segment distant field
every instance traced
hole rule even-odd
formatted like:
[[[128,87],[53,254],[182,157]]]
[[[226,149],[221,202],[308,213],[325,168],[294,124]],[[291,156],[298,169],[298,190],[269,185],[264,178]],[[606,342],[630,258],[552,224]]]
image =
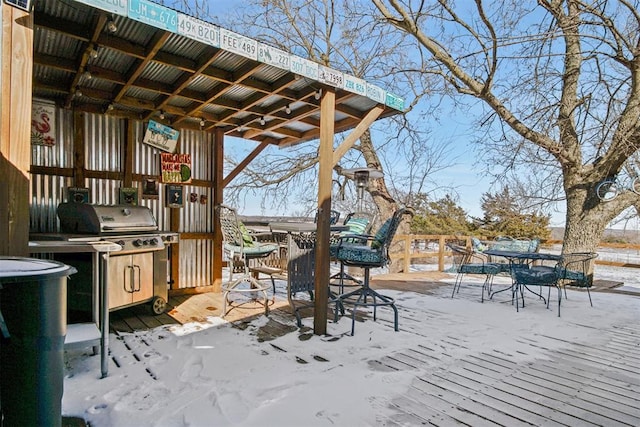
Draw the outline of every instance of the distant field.
[[[627,230],[611,229],[607,229],[603,237],[603,241],[612,241],[623,242],[633,244],[640,244],[640,230]],[[552,227],[551,239],[556,240],[563,240],[564,228],[560,227]]]

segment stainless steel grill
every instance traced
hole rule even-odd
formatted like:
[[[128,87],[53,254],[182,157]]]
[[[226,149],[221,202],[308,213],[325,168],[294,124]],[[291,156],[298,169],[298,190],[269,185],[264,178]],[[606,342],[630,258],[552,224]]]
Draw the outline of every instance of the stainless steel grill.
[[[168,260],[170,256],[169,246],[179,241],[179,233],[160,231],[153,215],[149,208],[142,206],[120,205],[98,205],[78,203],[63,203],[58,206],[57,212],[61,227],[60,239],[68,241],[82,242],[93,241],[108,241],[116,243],[122,247],[122,251],[113,253],[110,258],[108,289],[110,310],[147,302],[151,302],[152,311],[157,314],[164,312],[168,298]]]
[[[63,203],[58,206],[57,214],[60,220],[61,230],[68,241],[108,240],[121,245],[123,249],[120,254],[162,250],[169,244],[178,242],[178,233],[160,231],[152,213],[147,207],[141,206],[117,205],[97,205],[78,203]]]

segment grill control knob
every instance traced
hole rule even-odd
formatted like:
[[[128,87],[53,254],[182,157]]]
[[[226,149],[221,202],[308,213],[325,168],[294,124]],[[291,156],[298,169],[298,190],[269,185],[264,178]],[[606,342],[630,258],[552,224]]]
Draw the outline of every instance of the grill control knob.
[[[136,239],[132,242],[134,246],[139,247],[143,245],[143,241],[140,239]]]
[[[123,240],[119,240],[115,242],[117,244],[123,247],[125,246],[125,241]]]
[[[152,238],[149,240],[149,244],[155,246],[159,245],[157,244],[159,243],[157,238]]]

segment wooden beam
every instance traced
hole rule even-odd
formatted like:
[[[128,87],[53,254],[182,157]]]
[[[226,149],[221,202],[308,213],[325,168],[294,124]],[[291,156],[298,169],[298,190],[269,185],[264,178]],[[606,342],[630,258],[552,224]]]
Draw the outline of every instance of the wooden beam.
[[[214,136],[213,160],[212,169],[214,172],[214,182],[212,207],[213,211],[213,233],[214,231],[212,266],[213,290],[218,293],[221,291],[222,281],[223,256],[222,249],[222,234],[220,224],[219,212],[217,206],[223,203],[223,186],[224,148],[224,132],[220,129],[216,129]]]
[[[131,122],[131,120],[125,120],[125,133],[126,137],[124,150],[123,173],[122,187],[132,187],[133,182],[134,154],[134,148],[136,141],[136,137],[135,126]]]
[[[244,159],[226,176],[222,182],[222,187],[226,187],[253,159],[269,145],[267,142],[262,142]]]
[[[319,159],[318,190],[318,225],[316,237],[315,272],[315,278],[314,287],[315,291],[314,312],[314,334],[319,335],[325,335],[327,327],[328,290],[330,257],[329,250],[332,170],[335,106],[335,93],[333,88],[323,89],[320,107],[320,136]]]
[[[0,255],[28,256],[29,224],[29,170],[31,159],[31,140],[30,136],[32,103],[33,41],[33,15],[21,11],[2,2],[0,6],[2,10],[1,65],[2,63],[0,109],[0,187],[0,237]]]
[[[74,159],[73,163],[74,167],[74,186],[79,187],[85,187],[86,170],[85,167],[85,155],[84,132],[84,122],[85,114],[80,111],[74,111],[73,116],[73,124],[74,134],[73,147]]]
[[[340,145],[333,154],[333,160],[332,167],[336,165],[339,161],[354,144],[371,125],[374,121],[378,119],[384,110],[384,107],[378,105],[370,110],[366,115],[351,132]]]

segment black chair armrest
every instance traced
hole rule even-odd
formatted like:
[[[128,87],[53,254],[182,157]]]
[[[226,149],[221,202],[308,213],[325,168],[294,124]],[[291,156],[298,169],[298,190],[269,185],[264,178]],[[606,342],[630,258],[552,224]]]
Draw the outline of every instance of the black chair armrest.
[[[561,277],[563,279],[573,279],[571,272],[577,272],[582,274],[586,279],[589,262],[597,257],[598,253],[588,252],[576,252],[574,253],[569,253],[563,254],[559,265]]]
[[[374,236],[370,235],[360,234],[348,234],[344,235],[341,235],[338,240],[338,246],[342,246],[344,244],[360,244],[364,245],[373,240]]]

